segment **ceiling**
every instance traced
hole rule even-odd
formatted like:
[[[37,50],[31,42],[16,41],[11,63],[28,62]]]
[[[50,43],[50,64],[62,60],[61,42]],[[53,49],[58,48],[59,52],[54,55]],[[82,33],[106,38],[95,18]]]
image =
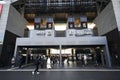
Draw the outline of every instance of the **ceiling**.
[[[71,15],[83,15],[87,16],[88,20],[88,21],[92,21],[97,15],[98,12],[101,12],[110,1],[111,0],[18,0],[18,1],[11,4],[22,14],[24,14],[25,18],[30,22],[33,22],[35,17],[38,16],[42,16],[40,15],[44,16],[46,15],[51,16],[53,17],[55,21],[60,21],[58,20],[66,21],[67,17]]]

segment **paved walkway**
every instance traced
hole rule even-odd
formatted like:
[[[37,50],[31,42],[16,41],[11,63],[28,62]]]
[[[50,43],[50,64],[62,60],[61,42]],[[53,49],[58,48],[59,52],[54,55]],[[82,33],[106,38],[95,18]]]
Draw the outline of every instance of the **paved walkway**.
[[[120,80],[120,68],[118,67],[110,68],[99,66],[96,67],[92,65],[87,65],[85,66],[73,64],[68,64],[70,65],[66,64],[61,67],[61,68],[57,65],[53,66],[52,69],[48,69],[44,68],[43,69],[39,69],[39,74],[35,73],[33,76],[32,72],[34,71],[35,66],[31,64],[32,65],[24,65],[23,68],[20,69],[17,67],[6,69],[7,68],[0,69],[0,80]]]
[[[102,69],[98,68],[100,69],[39,69],[40,73],[42,71],[83,71],[81,72],[86,71],[90,71],[94,72],[97,71],[102,72],[106,71],[110,72],[114,71],[119,72],[120,70],[120,69],[104,69],[100,68]],[[1,71],[34,71],[34,69],[22,69],[10,68],[11,69],[0,70]]]
[[[118,68],[109,68],[103,67],[97,66],[99,67],[89,66],[81,66],[71,67],[70,69],[70,65],[68,69],[68,67],[57,68],[53,67],[52,69],[39,69],[39,74],[35,73],[33,76],[32,72],[34,71],[34,66],[32,65],[28,65],[30,66],[26,66],[21,69],[20,69],[17,67],[6,69],[0,69],[0,80],[120,80],[120,69]]]
[[[115,70],[99,69],[101,70],[96,69],[92,70],[94,69],[52,69],[48,70],[46,69],[42,69],[38,70],[41,72],[38,74],[35,73],[34,76],[32,73],[33,69],[16,69],[18,70],[14,70],[10,71],[12,70],[6,71],[0,71],[0,80],[120,80],[120,70]]]

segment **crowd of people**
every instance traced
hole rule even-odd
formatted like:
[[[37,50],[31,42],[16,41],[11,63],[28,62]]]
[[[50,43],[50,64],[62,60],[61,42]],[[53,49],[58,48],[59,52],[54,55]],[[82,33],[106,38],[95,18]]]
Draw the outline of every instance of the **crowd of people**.
[[[101,63],[101,59],[100,56],[96,55],[97,54],[92,54],[91,58],[91,62],[95,65],[93,66],[97,66]],[[81,58],[81,62],[83,66],[87,65],[88,63],[88,58],[86,54],[82,54]]]
[[[44,68],[50,69],[54,67],[54,65],[59,63],[60,61],[60,57],[59,56],[55,56],[51,55],[53,56],[48,56],[41,54],[37,54],[36,57],[35,55],[33,59],[32,57],[33,62],[32,60],[34,67],[35,65],[35,71],[34,69],[33,73],[37,72],[35,73],[39,73],[38,69],[39,70],[40,67],[41,69]],[[101,61],[100,55],[96,54],[93,54],[92,59],[91,59],[94,65],[97,66],[98,66]],[[81,54],[81,57],[79,61],[80,61],[83,66],[87,65],[89,62],[88,63],[88,58],[87,54]],[[23,55],[19,55],[17,58],[18,64],[18,66],[20,69],[25,62],[25,57],[24,59]],[[73,60],[71,59],[75,59],[70,56],[62,56],[62,59],[61,60],[64,65],[65,60],[67,60],[68,65],[70,61],[76,61],[77,63],[77,60]],[[15,63],[15,57],[13,57],[11,61],[12,66],[10,67],[14,67]]]
[[[48,56],[40,54],[39,54],[35,57],[34,57],[33,61],[32,61],[36,67],[36,70],[35,71],[39,70],[37,69],[38,67],[43,68],[48,68],[49,69],[53,67],[55,65],[53,64],[59,63],[59,58],[61,57],[57,56]],[[99,58],[101,57],[96,54],[93,54],[92,59],[91,59],[94,65],[98,65],[101,59]],[[82,65],[87,65],[88,63],[88,56],[85,54],[81,54],[81,59],[80,60]],[[21,55],[19,56],[18,57],[18,63],[20,69],[21,67],[24,63],[25,61],[22,55]],[[72,61],[70,58],[70,56],[62,56],[62,62],[63,64],[66,59],[67,61],[68,64],[70,60]],[[13,57],[11,61],[12,67],[14,67],[15,62],[15,58]],[[74,61],[76,61],[75,59]]]

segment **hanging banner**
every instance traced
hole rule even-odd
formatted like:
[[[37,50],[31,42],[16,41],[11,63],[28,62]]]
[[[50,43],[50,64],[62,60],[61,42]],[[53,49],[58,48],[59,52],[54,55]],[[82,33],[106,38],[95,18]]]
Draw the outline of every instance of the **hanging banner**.
[[[2,14],[2,10],[3,6],[4,5],[0,4],[0,16]]]

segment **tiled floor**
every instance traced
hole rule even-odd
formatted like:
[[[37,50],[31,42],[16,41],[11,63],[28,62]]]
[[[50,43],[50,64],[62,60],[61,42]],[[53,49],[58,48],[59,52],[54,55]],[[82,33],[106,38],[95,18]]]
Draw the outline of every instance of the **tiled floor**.
[[[32,71],[0,71],[0,80],[120,80],[120,76],[118,75],[120,75],[120,71],[40,71],[40,73],[38,74],[35,73],[33,76]]]
[[[16,68],[18,67],[8,69],[0,70],[0,80],[120,80],[120,69],[116,68],[115,69],[103,67],[101,66],[97,66],[97,67],[93,65],[89,64],[85,66],[80,65],[82,64],[78,64],[75,62],[70,62],[69,64],[65,63],[60,68],[59,64],[54,64],[56,65],[52,66],[52,69],[48,69],[44,68],[43,69],[39,68],[39,74],[35,73],[34,72],[34,76],[32,73],[34,70],[35,66],[32,64],[28,66],[24,67],[20,69]]]

